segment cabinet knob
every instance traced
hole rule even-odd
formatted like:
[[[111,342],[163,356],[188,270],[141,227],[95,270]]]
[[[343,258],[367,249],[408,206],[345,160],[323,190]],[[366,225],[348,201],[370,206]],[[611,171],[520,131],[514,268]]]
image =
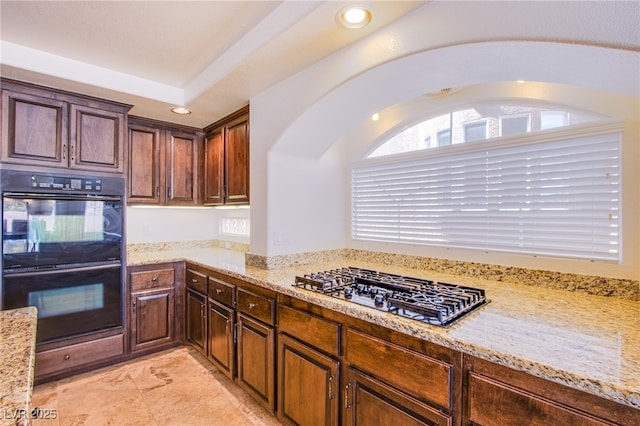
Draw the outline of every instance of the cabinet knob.
[[[217,289],[215,290],[217,295],[218,294],[219,294],[223,292],[223,290],[221,289]]]
[[[153,282],[157,282],[158,280],[158,276],[154,276],[151,280]]]
[[[256,307],[256,304],[254,303],[248,303],[248,305],[247,305],[249,309],[252,309]]]
[[[65,361],[70,359],[72,357],[68,354],[65,354],[63,358]]]
[[[192,278],[192,283],[197,283],[198,281],[198,279],[194,278]]]

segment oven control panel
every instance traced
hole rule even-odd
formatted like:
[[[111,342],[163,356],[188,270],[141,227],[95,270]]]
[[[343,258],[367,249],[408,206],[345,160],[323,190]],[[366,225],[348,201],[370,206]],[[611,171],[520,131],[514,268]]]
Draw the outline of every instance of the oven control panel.
[[[67,190],[71,191],[100,192],[102,191],[102,179],[91,178],[73,177],[50,176],[36,175],[32,175],[31,180],[31,185],[33,189]]]

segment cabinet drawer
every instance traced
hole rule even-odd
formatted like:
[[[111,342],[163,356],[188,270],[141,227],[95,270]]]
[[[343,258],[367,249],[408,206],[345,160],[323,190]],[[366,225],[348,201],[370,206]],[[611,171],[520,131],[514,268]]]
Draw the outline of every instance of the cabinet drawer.
[[[448,410],[451,404],[450,390],[452,386],[453,374],[453,366],[425,355],[357,331],[348,329],[346,339],[346,357],[349,364],[376,377],[393,386],[403,390],[409,394],[437,405]],[[388,368],[388,362],[391,358],[394,362],[394,368]]]
[[[96,340],[54,349],[36,354],[35,371],[36,376],[45,376],[54,373],[61,372],[118,356],[124,354],[123,335],[117,335]]]
[[[278,309],[278,330],[285,333],[302,340],[312,346],[333,356],[339,356],[339,342],[340,324],[334,323],[316,316],[285,306],[279,304]]]
[[[172,287],[175,281],[174,268],[167,269],[162,269],[130,273],[131,291],[137,291],[155,288]]]
[[[550,423],[567,425],[572,424],[590,426],[611,424],[597,419],[589,415],[578,412],[572,407],[567,407],[554,402],[484,376],[471,373],[469,377],[469,419],[475,424],[490,426],[496,426],[519,423],[525,418],[532,424],[545,424]]]
[[[191,269],[187,269],[186,274],[186,286],[195,290],[203,294],[207,294],[207,279],[208,277],[204,274]]]
[[[235,307],[235,285],[230,284],[211,277],[208,277],[208,296],[212,299],[223,304],[228,307]]]
[[[272,325],[274,324],[274,310],[275,300],[271,298],[266,297],[252,293],[243,289],[237,289],[237,310],[263,322]]]

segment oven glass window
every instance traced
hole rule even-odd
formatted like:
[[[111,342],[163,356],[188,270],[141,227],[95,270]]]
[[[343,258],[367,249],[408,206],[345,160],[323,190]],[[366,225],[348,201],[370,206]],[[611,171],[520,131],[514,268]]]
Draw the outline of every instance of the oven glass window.
[[[47,267],[61,265],[111,261],[121,259],[122,228],[122,200],[118,199],[101,200],[83,199],[63,199],[6,195],[3,198],[3,265],[4,269],[13,268]]]
[[[48,317],[75,313],[92,311],[104,308],[104,284],[91,284],[74,287],[57,289],[31,291],[28,295],[28,305],[37,307],[39,318],[43,319]]]

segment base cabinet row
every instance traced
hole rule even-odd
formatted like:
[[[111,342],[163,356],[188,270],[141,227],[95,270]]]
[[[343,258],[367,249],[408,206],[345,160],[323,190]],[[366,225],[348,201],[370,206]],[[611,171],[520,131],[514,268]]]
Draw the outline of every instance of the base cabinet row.
[[[217,272],[187,267],[187,274],[187,325],[187,340],[213,363],[286,425],[308,426],[355,425],[481,425],[486,426],[514,424],[554,425],[621,425],[640,424],[640,411],[635,409],[421,340],[366,321],[356,319],[286,295],[273,293]]]
[[[186,340],[231,379],[235,381],[268,411],[275,413],[275,331],[274,327],[276,294],[246,282],[195,266],[187,264],[186,277],[187,308],[185,313],[186,325]]]

